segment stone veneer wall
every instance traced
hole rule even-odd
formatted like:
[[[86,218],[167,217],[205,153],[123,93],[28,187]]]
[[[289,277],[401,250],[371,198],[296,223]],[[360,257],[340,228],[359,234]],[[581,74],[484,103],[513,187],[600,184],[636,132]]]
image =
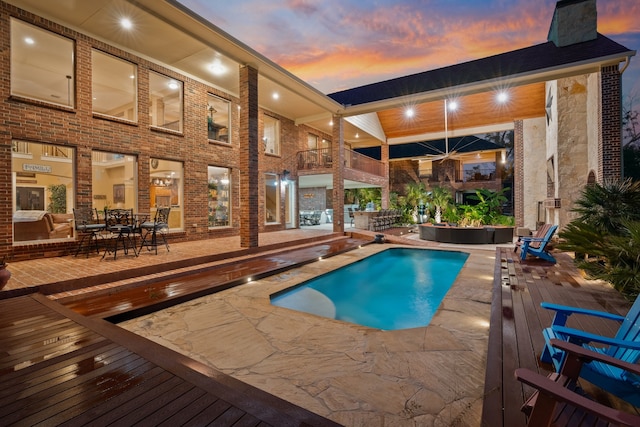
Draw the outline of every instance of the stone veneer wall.
[[[319,210],[324,211],[327,207],[326,194],[328,190],[324,187],[314,187],[312,188],[303,188],[299,189],[298,195],[299,205],[299,210],[302,211],[314,210],[317,211]]]
[[[519,183],[517,188],[521,193],[522,200],[521,205],[522,213],[516,217],[517,225],[536,230],[538,221],[547,222],[546,218],[538,218],[538,203],[544,201],[547,196],[547,158],[539,153],[545,153],[546,140],[545,135],[546,128],[545,123],[545,118],[523,120],[520,125],[515,127],[517,131],[520,126],[524,143],[521,149],[523,159],[517,159],[521,164],[520,168],[521,174],[517,169],[515,182]]]

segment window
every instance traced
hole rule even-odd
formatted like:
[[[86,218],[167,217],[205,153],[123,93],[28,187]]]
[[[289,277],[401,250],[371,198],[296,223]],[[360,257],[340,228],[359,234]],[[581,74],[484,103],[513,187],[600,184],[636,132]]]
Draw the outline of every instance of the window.
[[[318,136],[312,134],[308,134],[308,149],[310,150],[314,150],[318,148]]]
[[[209,166],[208,169],[208,227],[224,227],[230,225],[231,212],[230,193],[231,183],[230,179],[232,171],[228,168]]]
[[[149,106],[151,125],[157,127],[163,128],[179,132],[182,132],[183,126],[183,84],[182,82],[154,72],[149,72],[149,94],[150,106]]]
[[[74,63],[74,41],[12,18],[11,23],[11,94],[14,95],[73,108],[75,104]]]
[[[134,156],[122,154],[97,151],[92,151],[92,183],[93,205],[98,211],[115,208],[134,209],[137,213],[137,160]]]
[[[430,160],[419,160],[419,176],[422,177],[427,177],[431,178],[433,174],[433,162]]]
[[[270,154],[279,155],[280,153],[280,124],[279,120],[267,115],[264,115],[263,144],[264,142],[265,152]]]
[[[149,218],[153,218],[157,208],[166,207],[170,207],[169,224],[169,229],[183,229],[183,163],[175,161],[166,160],[155,158],[150,158],[150,187],[149,189],[151,209]]]
[[[73,238],[74,233],[72,221],[75,196],[74,176],[75,164],[75,152],[73,148],[32,142],[12,141],[13,206],[14,242],[35,241],[48,241],[52,239]]]
[[[208,139],[217,141],[230,142],[230,105],[229,101],[224,100],[215,96],[208,94],[207,111],[207,121]]]
[[[265,176],[265,221],[267,224],[272,223],[278,223],[279,213],[279,180],[277,175],[267,173]]]
[[[102,114],[130,121],[137,122],[137,80],[136,65],[96,50],[92,50],[92,88],[93,112]]]

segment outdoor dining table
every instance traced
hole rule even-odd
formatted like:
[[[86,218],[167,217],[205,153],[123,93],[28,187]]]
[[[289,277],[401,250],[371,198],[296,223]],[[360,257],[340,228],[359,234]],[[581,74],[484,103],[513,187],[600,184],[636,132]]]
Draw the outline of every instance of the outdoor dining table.
[[[102,258],[104,259],[107,254],[113,252],[114,260],[117,258],[117,252],[120,246],[126,256],[128,253],[129,249],[133,250],[134,256],[138,256],[137,246],[136,242],[135,235],[141,233],[140,225],[148,215],[134,214],[132,209],[112,209],[110,210],[105,210],[105,218],[106,230],[111,234],[110,239],[114,245],[105,244],[105,251]]]

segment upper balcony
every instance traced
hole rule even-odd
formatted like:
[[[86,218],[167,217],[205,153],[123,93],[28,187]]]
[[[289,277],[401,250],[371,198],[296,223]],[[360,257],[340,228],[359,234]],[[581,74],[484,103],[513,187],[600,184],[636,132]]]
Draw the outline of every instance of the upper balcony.
[[[332,153],[330,148],[322,148],[303,151],[298,152],[296,156],[297,171],[299,175],[308,175],[318,173],[329,173],[333,165]],[[344,167],[350,169],[367,173],[381,177],[385,177],[385,170],[384,163],[377,160],[345,148],[344,153]]]

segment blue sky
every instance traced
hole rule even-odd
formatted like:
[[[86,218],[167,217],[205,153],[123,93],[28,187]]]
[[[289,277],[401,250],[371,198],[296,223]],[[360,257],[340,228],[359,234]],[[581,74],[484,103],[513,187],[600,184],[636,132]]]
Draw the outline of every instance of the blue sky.
[[[323,92],[329,93],[387,79],[450,65],[545,42],[556,2],[551,0],[459,0],[455,1],[433,0],[394,1],[388,0],[270,0],[178,0],[183,4],[244,43]],[[640,50],[640,0],[598,0],[598,31],[632,50]],[[636,109],[640,108],[640,55],[633,57],[623,76],[624,104],[633,100]]]

